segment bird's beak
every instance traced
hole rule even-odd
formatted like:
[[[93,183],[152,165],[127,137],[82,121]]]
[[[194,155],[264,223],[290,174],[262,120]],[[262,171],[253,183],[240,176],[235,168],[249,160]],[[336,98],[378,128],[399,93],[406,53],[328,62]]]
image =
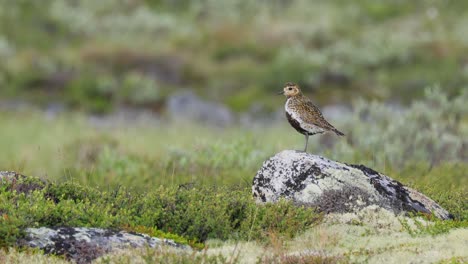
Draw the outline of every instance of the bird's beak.
[[[277,95],[283,95],[284,93],[284,91],[280,91],[282,92],[277,93]]]

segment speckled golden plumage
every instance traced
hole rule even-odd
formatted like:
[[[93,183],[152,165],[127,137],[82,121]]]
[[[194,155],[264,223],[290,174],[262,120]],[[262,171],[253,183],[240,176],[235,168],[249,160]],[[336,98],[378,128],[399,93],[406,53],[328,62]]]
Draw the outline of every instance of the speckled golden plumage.
[[[289,122],[298,132],[305,135],[306,139],[306,143],[304,151],[307,151],[308,139],[309,135],[319,134],[331,131],[340,136],[344,136],[344,134],[331,125],[323,116],[320,110],[314,105],[310,99],[303,95],[298,85],[291,83],[287,83],[281,93],[287,97],[285,108],[286,115]]]

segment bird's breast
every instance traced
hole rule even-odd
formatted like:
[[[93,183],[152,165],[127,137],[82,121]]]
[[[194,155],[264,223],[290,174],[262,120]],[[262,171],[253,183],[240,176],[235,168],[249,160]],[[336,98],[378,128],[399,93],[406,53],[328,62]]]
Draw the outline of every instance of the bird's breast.
[[[288,119],[290,122],[293,120],[298,123],[296,124],[299,126],[303,123],[298,113],[296,108],[295,108],[293,103],[291,102],[291,98],[289,98],[286,102],[285,107],[285,111],[287,115]]]
[[[288,112],[288,108],[289,106],[288,105],[290,101],[290,98],[288,98],[285,103],[285,111]]]
[[[294,107],[292,107],[291,98],[288,98],[285,104],[285,111],[291,114],[292,114],[293,110],[294,112]]]
[[[285,112],[289,114],[292,118],[297,119],[299,119],[299,117],[293,103],[291,102],[291,98],[290,98],[286,101],[285,106]]]

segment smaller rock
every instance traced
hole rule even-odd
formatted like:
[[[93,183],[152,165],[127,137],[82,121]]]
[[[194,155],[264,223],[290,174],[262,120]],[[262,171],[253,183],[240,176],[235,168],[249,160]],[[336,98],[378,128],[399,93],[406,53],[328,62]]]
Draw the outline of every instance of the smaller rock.
[[[36,177],[30,177],[17,173],[13,171],[0,171],[0,185],[6,184],[8,185],[7,190],[13,190],[19,193],[29,193],[35,190],[43,189],[47,185],[46,181]]]
[[[9,182],[15,179],[17,180],[18,179],[23,176],[13,171],[0,171],[0,181],[5,182]]]
[[[47,228],[49,227],[43,227],[39,228],[26,228],[26,237],[17,243],[21,246],[27,246],[42,249],[46,254],[63,255],[68,259],[80,263],[89,263],[93,260],[101,256],[110,252],[127,248],[147,247],[154,248],[164,246],[168,246],[183,250],[192,250],[189,246],[179,244],[171,240],[152,237],[144,234],[133,233],[97,228],[61,227]]]

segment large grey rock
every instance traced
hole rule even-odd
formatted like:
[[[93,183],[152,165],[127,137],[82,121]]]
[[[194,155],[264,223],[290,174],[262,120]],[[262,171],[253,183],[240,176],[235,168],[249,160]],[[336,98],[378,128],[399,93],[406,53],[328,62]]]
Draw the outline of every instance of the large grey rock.
[[[292,199],[295,203],[318,207],[319,210],[326,212],[353,212],[371,205],[376,205],[396,213],[417,212],[432,214],[441,219],[449,219],[453,217],[438,204],[426,196],[388,177],[362,165],[349,165],[330,160],[323,157],[292,150],[286,150],[281,152],[264,162],[254,179],[252,189],[254,197],[260,202],[276,202],[281,198]]]
[[[191,91],[186,91],[170,96],[167,101],[167,110],[169,114],[173,119],[185,121],[188,120],[201,122],[206,124],[222,126],[231,125],[235,121],[234,114],[226,107],[220,104],[203,100],[198,97]]]
[[[154,248],[164,246],[168,246],[183,250],[192,250],[189,246],[182,245],[170,240],[157,238],[142,234],[133,233],[96,228],[57,227],[53,228],[42,227],[40,228],[26,228],[26,237],[18,242],[19,245],[32,247],[42,249],[46,254],[63,255],[68,259],[80,263],[88,263],[106,253],[131,247],[147,247]]]

